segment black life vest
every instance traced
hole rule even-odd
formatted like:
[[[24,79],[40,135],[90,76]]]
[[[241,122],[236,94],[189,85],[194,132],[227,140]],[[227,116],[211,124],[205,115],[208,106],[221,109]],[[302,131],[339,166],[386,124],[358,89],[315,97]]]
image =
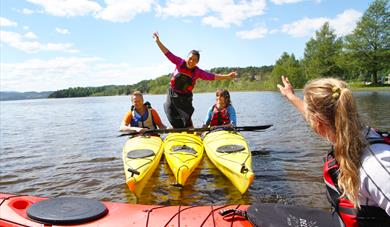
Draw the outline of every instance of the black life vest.
[[[339,215],[347,227],[368,226],[390,226],[390,218],[384,210],[379,207],[371,206],[360,206],[360,209],[355,208],[353,204],[348,198],[342,197],[337,183],[338,182],[339,166],[333,155],[333,148],[328,154],[326,158],[323,171],[327,192],[327,197],[330,202],[335,210]],[[388,133],[386,137],[384,133],[378,133],[383,137],[373,139],[368,137],[367,139],[370,145],[377,143],[381,143],[390,144],[390,138]]]
[[[196,68],[192,69],[190,69],[186,66],[186,62],[184,61],[182,65],[179,67],[178,72],[177,74],[172,76],[170,82],[171,88],[173,88],[175,92],[182,93],[191,93],[194,87],[195,83],[194,77]]]
[[[210,126],[216,126],[223,125],[231,123],[230,122],[229,114],[227,110],[227,107],[220,109],[219,110],[215,104],[213,107],[212,118],[211,116]]]

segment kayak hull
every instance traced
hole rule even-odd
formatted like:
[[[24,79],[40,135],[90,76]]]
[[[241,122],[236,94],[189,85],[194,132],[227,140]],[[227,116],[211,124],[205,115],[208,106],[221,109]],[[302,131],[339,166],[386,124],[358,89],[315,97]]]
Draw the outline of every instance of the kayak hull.
[[[237,215],[228,217],[223,217],[218,214],[219,210],[237,208],[243,210],[248,209],[249,205],[231,205],[209,206],[171,206],[149,205],[130,204],[109,202],[101,202],[109,210],[105,216],[93,221],[81,224],[65,225],[59,225],[55,224],[49,226],[127,226],[125,227],[140,226],[152,227],[159,226],[170,226],[174,227],[179,226],[226,226],[243,227],[252,226],[249,221]],[[34,227],[38,226],[42,227],[46,226],[27,217],[27,210],[31,205],[44,200],[47,198],[42,198],[30,196],[18,196],[7,194],[0,194],[0,226],[4,227],[15,226],[29,226]]]
[[[184,132],[180,133],[169,133],[164,141],[164,154],[168,164],[174,175],[175,176],[176,184],[185,185],[186,181],[191,174],[196,168],[199,164],[203,156],[204,150],[203,143],[200,137],[194,134]]]
[[[163,153],[163,142],[161,138],[157,136],[139,136],[128,139],[123,148],[123,161],[126,183],[131,191],[138,197],[142,194],[143,189],[151,177],[158,166]]]
[[[245,138],[239,133],[231,131],[219,130],[221,131],[210,132],[204,137],[203,142],[205,149],[207,155],[212,162],[232,183],[243,195],[246,192],[254,180],[254,173],[252,167],[252,156]]]

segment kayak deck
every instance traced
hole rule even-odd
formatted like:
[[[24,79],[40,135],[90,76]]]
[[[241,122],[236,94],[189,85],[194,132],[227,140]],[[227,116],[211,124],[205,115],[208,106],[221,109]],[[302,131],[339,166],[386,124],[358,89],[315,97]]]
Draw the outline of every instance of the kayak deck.
[[[245,138],[238,132],[221,130],[219,131],[211,132],[206,135],[203,140],[206,153],[209,158],[213,163],[233,184],[243,195],[246,192],[254,179],[254,173],[252,167],[252,156]]]
[[[194,134],[184,132],[180,133],[169,133],[164,141],[164,154],[168,164],[174,175],[176,180],[176,184],[185,185],[186,181],[191,174],[196,168],[199,164],[202,159],[204,151],[203,143],[200,137]]]
[[[123,162],[125,175],[126,179],[126,183],[131,191],[138,197],[141,195],[143,189],[152,175],[158,166],[163,153],[163,142],[161,138],[157,136],[139,136],[128,139],[123,148]]]
[[[241,209],[246,210],[250,205],[230,205],[208,206],[171,206],[149,205],[130,204],[109,202],[101,202],[107,207],[108,212],[105,216],[93,221],[81,224],[67,225],[50,225],[54,226],[138,226],[154,227],[157,226],[189,226],[230,226],[239,227],[252,226],[250,222],[241,216],[235,215],[222,217],[218,212],[223,209]],[[27,211],[30,206],[46,199],[32,196],[18,196],[7,194],[0,194],[0,226],[29,226],[33,227],[38,226],[43,227],[44,224],[31,220],[27,215]]]

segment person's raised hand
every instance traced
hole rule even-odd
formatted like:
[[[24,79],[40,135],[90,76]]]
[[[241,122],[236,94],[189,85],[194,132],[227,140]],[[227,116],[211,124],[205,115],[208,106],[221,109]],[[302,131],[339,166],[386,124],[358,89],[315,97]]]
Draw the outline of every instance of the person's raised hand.
[[[153,32],[153,37],[155,41],[158,41],[159,40],[159,36],[158,32]]]
[[[228,75],[228,77],[232,79],[236,78],[237,74],[237,72],[230,72]]]
[[[293,95],[295,94],[294,90],[289,80],[288,81],[288,77],[282,76],[281,75],[281,80],[282,78],[283,85],[277,84],[277,86],[279,89],[282,95],[283,95],[288,98]]]

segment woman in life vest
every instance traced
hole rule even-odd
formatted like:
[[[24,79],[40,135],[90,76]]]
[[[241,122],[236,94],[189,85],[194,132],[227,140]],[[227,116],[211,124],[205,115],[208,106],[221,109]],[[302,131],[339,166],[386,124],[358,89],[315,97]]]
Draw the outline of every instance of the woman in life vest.
[[[156,110],[153,109],[148,102],[144,104],[143,96],[140,91],[134,91],[131,97],[132,105],[131,110],[127,112],[123,118],[122,123],[121,121],[120,131],[124,132],[133,131],[140,133],[144,133],[147,129],[156,129],[157,127],[161,129],[165,129],[166,127],[162,122]]]
[[[327,188],[328,198],[346,226],[390,226],[390,145],[383,141],[374,144],[369,141],[373,138],[380,139],[380,135],[372,130],[365,130],[360,120],[352,92],[343,81],[333,78],[323,78],[311,81],[306,84],[303,91],[303,100],[294,94],[293,88],[287,77],[282,76],[283,85],[277,84],[280,91],[302,114],[313,130],[322,137],[327,139],[332,145],[332,150],[327,157],[327,161],[324,166],[324,178]]]
[[[204,127],[209,126],[211,127],[216,126],[222,126],[231,127],[236,126],[236,113],[234,107],[232,106],[229,92],[225,89],[217,89],[216,94],[216,103],[209,108],[207,115],[204,121]]]
[[[167,99],[164,105],[164,110],[167,116],[167,117],[173,128],[180,128],[193,127],[192,119],[191,118],[194,111],[194,108],[192,104],[193,95],[192,91],[198,79],[207,80],[222,80],[235,78],[237,74],[235,71],[225,75],[209,73],[197,67],[200,57],[199,51],[194,50],[190,51],[187,59],[185,60],[172,54],[161,42],[158,33],[154,32],[153,36],[158,46],[163,53],[176,67],[172,75],[170,82],[170,86],[168,90]]]

